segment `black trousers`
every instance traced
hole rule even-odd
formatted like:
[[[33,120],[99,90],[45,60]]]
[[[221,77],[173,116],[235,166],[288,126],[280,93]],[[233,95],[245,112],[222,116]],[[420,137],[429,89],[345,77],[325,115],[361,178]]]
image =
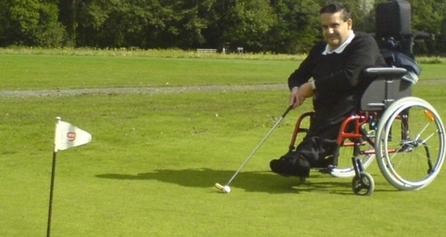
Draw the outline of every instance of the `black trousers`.
[[[336,142],[342,122],[349,116],[353,114],[357,104],[352,96],[342,100],[334,107],[321,108],[315,111],[309,130],[301,143],[299,143],[295,150],[290,151],[278,159],[275,159],[270,162],[270,167],[273,172],[286,176],[291,176],[308,177],[311,168],[325,168],[330,162],[337,145]]]

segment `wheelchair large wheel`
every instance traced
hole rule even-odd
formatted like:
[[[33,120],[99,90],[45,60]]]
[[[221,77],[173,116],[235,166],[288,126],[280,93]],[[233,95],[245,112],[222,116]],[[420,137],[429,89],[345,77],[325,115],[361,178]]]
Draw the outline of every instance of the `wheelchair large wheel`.
[[[330,175],[341,178],[347,178],[355,176],[355,171],[352,163],[352,159],[351,159],[354,155],[354,146],[351,144],[347,145],[344,145],[339,148],[339,155],[337,167],[331,170]],[[374,148],[368,141],[364,138],[360,150],[361,154],[358,155],[358,157],[361,161],[364,170],[368,168],[372,163],[375,157],[375,152]],[[375,130],[368,129],[367,124],[364,124],[362,128],[361,128],[368,138],[369,139],[374,140],[375,134]]]
[[[416,97],[407,97],[396,101],[385,111],[379,123],[376,136],[375,150],[380,170],[390,184],[400,190],[415,190],[423,188],[432,182],[438,174],[444,161],[446,144],[444,126],[436,110],[426,101]]]

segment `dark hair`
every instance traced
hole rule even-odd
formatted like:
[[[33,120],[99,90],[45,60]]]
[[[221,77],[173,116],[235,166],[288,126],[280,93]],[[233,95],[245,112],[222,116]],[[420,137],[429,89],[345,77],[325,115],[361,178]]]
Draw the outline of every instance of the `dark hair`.
[[[333,14],[341,11],[341,16],[344,21],[346,21],[350,19],[350,12],[347,6],[339,2],[329,2],[331,3],[327,3],[321,8],[320,13],[321,14],[325,13],[329,13]]]

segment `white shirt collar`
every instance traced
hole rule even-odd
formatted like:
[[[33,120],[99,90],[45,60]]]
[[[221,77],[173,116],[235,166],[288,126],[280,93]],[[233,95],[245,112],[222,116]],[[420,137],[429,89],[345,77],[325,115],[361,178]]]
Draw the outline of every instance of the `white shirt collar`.
[[[339,54],[343,52],[343,51],[347,46],[353,39],[355,36],[354,32],[352,30],[350,34],[344,43],[340,46],[338,47],[334,50],[330,50],[330,48],[328,44],[326,46],[325,51],[321,54],[325,55],[334,53],[338,53]]]

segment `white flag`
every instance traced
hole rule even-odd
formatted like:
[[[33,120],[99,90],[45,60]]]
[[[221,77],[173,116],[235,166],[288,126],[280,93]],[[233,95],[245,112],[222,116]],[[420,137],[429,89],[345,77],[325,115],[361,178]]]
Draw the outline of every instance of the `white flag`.
[[[68,123],[60,120],[59,116],[56,123],[55,142],[55,153],[59,150],[65,150],[69,148],[78,146],[83,145],[90,142],[92,138],[91,134]]]

